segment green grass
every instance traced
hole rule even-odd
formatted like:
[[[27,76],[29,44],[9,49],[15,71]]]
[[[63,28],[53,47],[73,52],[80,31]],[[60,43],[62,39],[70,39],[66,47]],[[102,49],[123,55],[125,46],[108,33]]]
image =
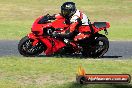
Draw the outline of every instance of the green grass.
[[[61,12],[60,11],[60,6],[61,6],[63,2],[67,1],[69,0],[62,0],[64,1],[57,0],[53,1],[53,0],[30,0],[11,0],[13,1],[7,0],[0,0],[0,39],[14,39],[12,40],[20,39],[28,33],[30,32],[30,29],[33,22],[38,16],[43,15],[48,13],[52,14]],[[92,22],[97,21],[107,21],[111,23],[111,27],[109,30],[109,34],[108,38],[111,40],[132,40],[132,25],[131,27],[132,21],[132,1],[130,0],[91,0],[93,1],[87,0],[82,0],[84,1],[77,0],[73,0],[77,5],[78,8],[88,15]]]
[[[70,58],[60,58],[54,57],[56,58],[50,57],[38,57],[34,58],[18,57],[1,57],[0,60],[0,88],[98,88],[96,87],[101,88],[128,88],[132,87],[132,85],[130,84],[99,84],[81,85],[76,83],[76,75],[78,66],[82,65],[88,74],[97,74],[95,73],[102,74],[112,74],[110,73],[117,74],[127,74],[125,73],[132,75],[132,68],[131,70],[132,64],[132,60],[126,59],[128,60],[112,60],[105,59],[101,60],[97,59],[90,59]]]

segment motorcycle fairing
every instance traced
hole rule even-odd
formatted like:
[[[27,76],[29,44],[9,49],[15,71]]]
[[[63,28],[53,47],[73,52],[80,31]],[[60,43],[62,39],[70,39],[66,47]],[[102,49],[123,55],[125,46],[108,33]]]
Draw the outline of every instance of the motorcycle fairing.
[[[65,43],[59,40],[52,38],[48,37],[44,38],[43,36],[36,37],[33,33],[29,33],[28,36],[29,38],[34,40],[33,45],[34,46],[39,42],[38,39],[44,44],[48,47],[47,48],[45,52],[44,52],[47,56],[50,55],[51,55],[56,52],[60,49],[64,47],[65,45],[66,47]]]
[[[46,43],[47,49],[44,53],[48,56],[48,55],[52,55],[53,54],[65,46],[66,46],[65,43],[61,41],[56,39],[50,38],[47,39],[47,38],[41,40],[45,45]]]

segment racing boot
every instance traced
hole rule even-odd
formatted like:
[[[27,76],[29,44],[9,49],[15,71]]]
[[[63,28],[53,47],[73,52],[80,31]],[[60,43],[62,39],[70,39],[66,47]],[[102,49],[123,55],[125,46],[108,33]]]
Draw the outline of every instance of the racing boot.
[[[64,41],[66,45],[68,48],[72,48],[74,52],[79,53],[80,49],[80,48],[76,43],[71,41],[68,39],[64,39]]]

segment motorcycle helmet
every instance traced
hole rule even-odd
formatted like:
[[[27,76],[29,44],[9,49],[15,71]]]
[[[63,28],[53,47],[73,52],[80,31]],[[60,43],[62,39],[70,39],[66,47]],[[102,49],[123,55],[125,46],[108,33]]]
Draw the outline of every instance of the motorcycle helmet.
[[[61,15],[66,18],[70,18],[73,14],[74,16],[74,14],[76,11],[76,7],[74,2],[67,2],[63,3],[63,5],[61,7]]]

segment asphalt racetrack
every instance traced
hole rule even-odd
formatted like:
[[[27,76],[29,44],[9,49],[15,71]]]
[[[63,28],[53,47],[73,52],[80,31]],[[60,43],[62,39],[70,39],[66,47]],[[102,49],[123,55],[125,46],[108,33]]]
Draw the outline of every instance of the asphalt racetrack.
[[[122,59],[128,58],[128,59],[132,58],[132,41],[110,41],[110,44],[108,52],[105,54],[103,58],[124,58]],[[21,56],[19,53],[17,47],[18,49],[18,42],[20,41],[12,40],[0,40],[0,57],[7,56]]]

